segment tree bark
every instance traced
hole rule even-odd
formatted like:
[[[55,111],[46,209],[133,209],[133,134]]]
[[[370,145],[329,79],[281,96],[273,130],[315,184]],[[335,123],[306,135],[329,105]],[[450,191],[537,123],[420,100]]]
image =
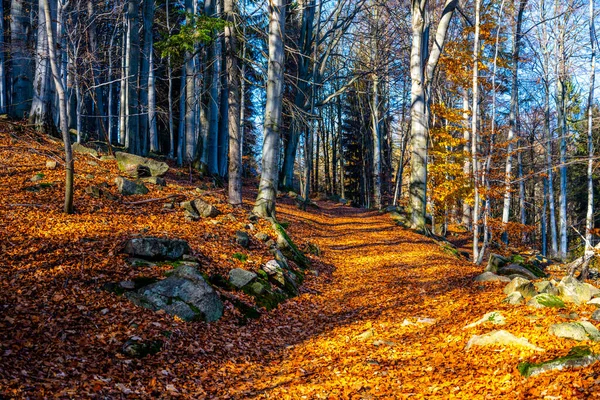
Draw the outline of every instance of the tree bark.
[[[267,84],[264,124],[264,137],[262,159],[262,170],[257,199],[253,211],[258,215],[264,217],[275,217],[279,156],[283,86],[284,76],[284,37],[286,5],[284,0],[269,0],[269,35],[268,46],[269,50]]]
[[[226,65],[227,81],[228,108],[229,146],[228,185],[229,203],[233,205],[242,205],[242,182],[241,178],[242,170],[242,139],[240,127],[240,103],[241,99],[240,90],[240,79],[238,65],[238,41],[236,37],[238,26],[234,8],[235,0],[224,0],[224,17],[228,24],[225,27],[224,37],[226,57]]]
[[[71,144],[68,128],[68,120],[66,102],[65,90],[61,79],[60,72],[56,59],[56,47],[51,23],[46,23],[46,36],[49,50],[48,53],[55,86],[59,100],[60,127],[63,139],[65,150],[65,161],[66,169],[65,190],[64,213],[73,213],[73,181],[74,173]],[[40,7],[43,11],[46,21],[52,21],[51,14],[51,8],[48,0],[40,0]]]

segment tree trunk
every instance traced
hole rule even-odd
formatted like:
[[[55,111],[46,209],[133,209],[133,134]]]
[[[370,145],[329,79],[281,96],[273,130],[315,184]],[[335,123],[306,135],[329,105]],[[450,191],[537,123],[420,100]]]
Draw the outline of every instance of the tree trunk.
[[[33,86],[33,97],[31,103],[31,109],[29,115],[29,123],[44,131],[50,130],[53,124],[51,111],[52,107],[52,101],[50,79],[50,70],[48,54],[48,41],[46,33],[46,20],[41,1],[38,5],[38,16],[37,39],[35,55],[35,70]],[[51,15],[55,14],[55,10],[51,10]],[[47,22],[52,24],[52,21]]]
[[[33,91],[32,79],[33,75],[33,66],[30,54],[28,50],[28,45],[31,41],[31,25],[29,12],[31,5],[30,0],[11,0],[10,17],[11,47],[11,103],[9,107],[9,113],[11,117],[20,119],[25,117],[30,110]]]
[[[425,221],[427,197],[427,160],[429,127],[428,123],[427,98],[431,81],[445,42],[446,34],[458,0],[446,0],[440,21],[437,29],[431,54],[427,54],[429,45],[428,30],[425,23],[429,20],[428,13],[427,0],[412,0],[412,38],[410,71],[412,83],[411,88],[411,144],[412,148],[411,163],[410,190],[411,219],[413,228],[422,230],[426,229]]]
[[[129,140],[128,147],[130,152],[134,154],[141,154],[141,143],[139,117],[140,112],[139,103],[139,66],[140,52],[139,29],[139,0],[128,0],[127,17],[129,23],[128,38],[127,69],[126,67],[128,80],[127,83],[127,129]]]
[[[228,174],[229,180],[228,185],[229,203],[233,205],[242,205],[242,182],[241,178],[242,170],[242,139],[240,127],[240,103],[241,99],[240,90],[240,82],[238,66],[238,41],[236,36],[238,27],[235,15],[234,4],[235,0],[224,0],[224,18],[228,23],[225,28],[224,36],[226,59],[227,89],[228,104],[227,112],[229,132],[229,159]]]
[[[473,176],[474,194],[473,218],[472,222],[473,228],[473,262],[477,263],[479,259],[479,247],[480,209],[479,180],[478,145],[479,138],[477,125],[478,117],[479,85],[478,86],[479,56],[480,14],[481,0],[475,0],[475,25],[473,55],[472,97],[471,138],[471,149]]]
[[[262,158],[262,170],[258,194],[253,212],[262,217],[275,217],[275,207],[276,201],[280,143],[282,100],[284,76],[284,34],[286,5],[284,0],[269,0],[269,50],[267,84],[264,124],[264,136]]]
[[[588,129],[587,142],[588,154],[587,177],[588,197],[586,219],[586,232],[585,236],[586,242],[586,251],[592,251],[592,231],[594,224],[594,201],[593,170],[594,149],[593,140],[593,109],[594,95],[595,73],[595,62],[596,64],[595,49],[594,0],[589,0],[589,17],[590,41],[591,53],[590,68],[588,108]]]
[[[567,77],[566,76],[565,32],[565,24],[561,24],[559,17],[558,36],[558,43],[556,48],[558,63],[556,96],[557,108],[557,132],[560,139],[559,167],[560,177],[559,212],[559,223],[560,243],[558,256],[564,260],[567,255],[567,176],[566,155],[567,145],[566,140],[567,132],[565,98],[566,92],[565,82]],[[567,17],[561,16],[565,21]],[[559,7],[556,7],[558,12]]]
[[[196,152],[197,140],[195,118],[196,97],[195,94],[195,74],[193,54],[189,51],[185,53],[185,129],[184,144],[185,148],[184,155],[184,162],[191,163],[193,162]],[[194,8],[192,0],[185,0],[186,13],[189,15],[186,18],[186,24],[191,24]]]
[[[0,50],[0,114],[7,114],[7,83],[5,69],[5,52]],[[5,33],[4,24],[4,12],[3,1],[0,1],[0,16],[3,16],[0,19],[0,49],[5,49],[5,45],[6,46],[4,37]]]
[[[68,121],[65,92],[56,58],[56,47],[51,23],[47,23],[45,27],[46,29],[46,36],[48,44],[50,64],[56,90],[58,95],[59,101],[60,127],[62,134],[65,150],[66,179],[65,182],[65,192],[64,213],[73,213],[73,180],[74,174],[71,144],[68,129]],[[51,8],[48,0],[40,0],[40,7],[43,11],[46,21],[52,21],[51,14]]]
[[[509,119],[509,130],[507,140],[508,144],[507,149],[507,157],[505,169],[505,187],[502,218],[503,227],[502,240],[508,244],[508,236],[505,227],[509,220],[512,194],[511,186],[512,176],[512,162],[513,142],[515,138],[519,136],[518,105],[518,73],[522,23],[523,15],[527,0],[519,0],[519,5],[513,43],[512,62],[513,60],[512,78]]]

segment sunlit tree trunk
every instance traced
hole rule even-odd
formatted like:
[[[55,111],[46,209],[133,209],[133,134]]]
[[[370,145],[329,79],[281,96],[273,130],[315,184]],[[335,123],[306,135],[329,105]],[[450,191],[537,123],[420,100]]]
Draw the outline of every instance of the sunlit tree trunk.
[[[565,99],[566,91],[566,73],[565,34],[566,16],[560,16],[558,23],[556,54],[558,60],[557,71],[556,104],[557,102],[557,131],[560,145],[559,154],[560,189],[559,198],[559,236],[560,240],[558,257],[565,259],[567,255],[567,176],[566,155],[567,145],[566,140],[567,132]],[[558,0],[555,7],[557,14],[560,9]]]
[[[596,57],[595,54],[595,45],[594,0],[589,0],[589,18],[590,40],[591,55],[590,66],[588,109],[588,121],[587,144],[588,152],[587,181],[588,195],[586,219],[586,251],[593,251],[592,236],[592,232],[594,220],[594,198],[593,175],[594,146],[593,141],[593,111]]]
[[[410,203],[412,210],[411,220],[413,228],[424,230],[426,226],[425,220],[427,196],[427,163],[429,127],[428,123],[427,98],[430,84],[445,42],[446,34],[458,0],[446,0],[440,21],[437,29],[431,54],[428,54],[429,41],[427,25],[429,9],[427,5],[427,0],[412,0],[412,40],[410,64],[410,73],[412,82],[411,89],[411,148],[412,146],[410,184],[409,188],[410,196]]]
[[[513,40],[512,63],[513,61],[512,77],[509,118],[509,130],[507,138],[507,156],[505,168],[505,186],[502,217],[502,221],[504,228],[509,220],[512,194],[511,183],[512,179],[513,155],[513,142],[515,138],[519,136],[518,105],[518,75],[519,59],[521,40],[521,32],[523,15],[527,0],[519,0],[519,5]],[[508,236],[505,227],[502,235],[502,240],[508,244]]]
[[[45,24],[46,32],[46,37],[48,44],[48,54],[53,78],[59,101],[60,129],[62,134],[65,150],[66,179],[65,182],[65,190],[64,213],[73,213],[73,179],[74,175],[72,153],[71,145],[68,128],[68,120],[66,102],[65,90],[61,79],[59,66],[57,64],[55,40],[51,23]],[[42,11],[46,21],[52,21],[51,12],[51,8],[48,0],[40,0],[40,11]]]
[[[258,215],[264,217],[275,217],[279,156],[283,86],[284,76],[284,34],[286,9],[284,0],[269,0],[269,34],[268,47],[269,51],[266,98],[264,124],[264,134],[262,158],[262,170],[257,199],[253,211]]]
[[[479,257],[479,239],[480,217],[480,206],[481,202],[479,190],[479,178],[478,145],[479,136],[477,123],[478,119],[479,85],[479,52],[480,16],[481,0],[475,0],[475,26],[473,50],[472,99],[471,134],[471,149],[473,176],[474,194],[474,202],[472,219],[473,231],[473,262],[477,264]]]

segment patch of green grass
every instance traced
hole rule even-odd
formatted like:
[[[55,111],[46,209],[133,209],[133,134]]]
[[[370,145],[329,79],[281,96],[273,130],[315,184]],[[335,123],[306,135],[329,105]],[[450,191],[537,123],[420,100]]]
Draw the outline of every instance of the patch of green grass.
[[[232,255],[232,257],[235,259],[243,263],[244,263],[247,261],[248,257],[247,255],[242,253],[237,252]]]

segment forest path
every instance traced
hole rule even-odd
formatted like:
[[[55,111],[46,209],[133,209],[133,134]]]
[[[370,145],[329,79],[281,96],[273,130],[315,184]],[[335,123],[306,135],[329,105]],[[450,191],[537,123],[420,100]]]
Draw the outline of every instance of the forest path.
[[[292,234],[317,243],[323,251],[323,268],[333,270],[329,279],[308,280],[305,293],[297,299],[284,304],[261,322],[269,337],[279,339],[280,347],[270,348],[258,338],[255,349],[261,349],[259,360],[228,363],[224,368],[228,373],[223,376],[232,397],[297,398],[397,398],[414,397],[457,398],[514,397],[517,385],[521,385],[518,392],[525,390],[516,369],[518,351],[492,349],[464,352],[464,346],[475,330],[466,331],[461,328],[499,305],[503,296],[497,286],[475,285],[472,279],[480,269],[443,252],[439,245],[426,237],[396,226],[388,215],[324,203],[318,211],[304,212],[288,206],[279,209],[278,218],[289,221]]]

